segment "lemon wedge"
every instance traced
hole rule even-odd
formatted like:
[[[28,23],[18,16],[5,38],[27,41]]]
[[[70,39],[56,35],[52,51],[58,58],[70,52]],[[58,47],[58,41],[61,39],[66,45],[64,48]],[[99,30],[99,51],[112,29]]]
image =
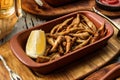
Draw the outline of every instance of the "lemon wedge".
[[[37,58],[38,56],[42,56],[44,54],[46,47],[46,39],[45,32],[42,30],[33,30],[30,34],[27,41],[26,48],[26,54],[31,57],[33,58]]]

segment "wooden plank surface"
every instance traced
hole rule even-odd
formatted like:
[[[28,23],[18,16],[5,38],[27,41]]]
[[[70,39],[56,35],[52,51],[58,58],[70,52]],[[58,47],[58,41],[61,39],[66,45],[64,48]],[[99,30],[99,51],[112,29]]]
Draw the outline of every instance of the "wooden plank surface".
[[[116,38],[117,32],[119,30],[115,29],[115,32],[113,37],[108,41],[108,45],[94,53],[92,53],[92,54],[80,59],[77,61],[70,64],[66,66],[61,68],[62,69],[56,70],[56,71],[46,75],[39,74],[38,73],[36,77],[36,73],[31,71],[29,68],[24,65],[15,57],[10,48],[9,42],[6,43],[0,46],[0,54],[3,55],[3,56],[12,70],[19,74],[22,78],[24,80],[70,80],[81,79],[85,77],[96,70],[97,70],[104,65],[110,61],[116,56],[119,55],[120,47],[119,49],[120,42],[117,37]],[[7,80],[5,79],[9,80],[8,72],[7,72],[2,63],[1,61],[0,63],[0,79],[3,80]],[[22,29],[27,29],[27,26],[26,28],[22,27],[24,28]],[[31,23],[30,25],[32,25]]]
[[[104,65],[112,59],[117,59],[114,61],[120,61],[119,53],[120,47],[119,49],[120,42],[116,36],[118,31],[119,30],[115,29],[115,32],[113,37],[109,40],[108,45],[99,51],[98,51],[91,55],[81,59],[80,60],[70,64],[64,67],[63,68],[52,73],[47,75],[43,75],[39,74],[39,76],[36,76],[29,68],[24,65],[15,57],[10,48],[9,41],[12,37],[13,36],[17,33],[24,30],[34,26],[38,24],[41,24],[46,21],[41,19],[41,18],[35,15],[29,14],[25,12],[23,12],[23,17],[16,23],[15,27],[11,33],[6,37],[4,39],[0,40],[0,54],[3,55],[3,56],[12,70],[19,74],[22,78],[24,80],[70,80],[79,79],[84,77],[93,72]],[[9,80],[9,76],[7,71],[3,65],[1,61],[0,62],[0,80]],[[120,18],[116,19],[112,19],[119,25],[120,25]],[[117,58],[113,58],[116,56],[117,56]]]

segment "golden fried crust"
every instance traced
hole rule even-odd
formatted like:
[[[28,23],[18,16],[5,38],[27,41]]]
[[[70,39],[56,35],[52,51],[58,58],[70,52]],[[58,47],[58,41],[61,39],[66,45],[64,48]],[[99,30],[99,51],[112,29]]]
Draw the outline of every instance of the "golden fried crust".
[[[97,28],[85,15],[81,14],[77,14],[75,17],[71,17],[67,19],[61,23],[58,24],[54,26],[50,33],[46,33],[47,41],[47,46],[51,46],[49,47],[47,47],[46,52],[47,53],[45,53],[47,57],[49,56],[51,61],[52,60],[53,60],[72,51],[82,47],[86,45],[90,44],[105,36],[107,32],[106,27],[105,29],[105,24],[104,24]],[[38,60],[40,60],[39,58]]]

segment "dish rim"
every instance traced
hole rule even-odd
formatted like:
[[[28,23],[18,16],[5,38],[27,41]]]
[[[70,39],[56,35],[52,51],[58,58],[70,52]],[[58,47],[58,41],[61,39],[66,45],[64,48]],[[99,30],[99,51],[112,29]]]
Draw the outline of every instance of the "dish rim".
[[[101,19],[104,17],[99,16],[99,15],[94,12],[90,11],[78,11],[76,12],[70,13],[66,15],[60,17],[52,20],[44,23],[31,28],[20,32],[18,33],[14,36],[13,37],[10,41],[10,45],[11,49],[15,55],[21,62],[30,67],[35,67],[33,68],[37,67],[35,68],[39,67],[43,67],[55,62],[70,56],[71,55],[72,55],[77,52],[87,48],[88,47],[89,47],[102,41],[106,39],[107,38],[112,36],[114,32],[113,27],[110,28],[111,30],[110,34],[102,38],[91,44],[85,46],[81,48],[71,52],[65,55],[60,57],[60,58],[47,62],[43,63],[38,63],[33,60],[28,56],[25,54],[24,55],[25,52],[20,46],[19,44],[21,43],[18,43],[18,37],[24,33],[28,31],[30,31],[38,28],[45,25],[46,24],[50,24],[51,22],[63,19],[66,17],[72,16],[78,13],[89,13],[96,14],[96,16],[100,17]],[[21,53],[23,54],[17,53],[16,52],[15,48],[16,49],[18,50],[18,49],[16,48],[19,48],[19,50],[19,51],[17,51],[18,53],[20,50]],[[13,44],[16,42],[17,42],[17,44]],[[19,56],[22,55],[22,58]],[[18,46],[16,47],[13,46]],[[32,65],[33,64],[35,65]]]
[[[104,4],[98,0],[95,0],[96,3],[98,7],[99,7],[106,10],[113,11],[119,11],[120,10],[120,6],[112,6]],[[119,3],[120,3],[120,2],[119,1]]]
[[[100,79],[102,80],[106,80],[116,72],[119,70],[120,73],[120,64],[119,64],[113,68],[107,73],[105,73],[107,74]],[[113,77],[120,76],[120,74],[118,74],[115,76]]]

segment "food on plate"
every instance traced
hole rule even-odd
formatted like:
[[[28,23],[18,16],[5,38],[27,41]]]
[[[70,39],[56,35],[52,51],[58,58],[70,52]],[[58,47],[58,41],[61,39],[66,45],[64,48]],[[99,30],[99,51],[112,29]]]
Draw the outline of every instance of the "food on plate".
[[[31,57],[33,58],[37,58],[39,56],[43,56],[46,48],[46,39],[45,32],[41,30],[33,30],[30,34],[30,35],[27,41],[26,48],[26,54]]]
[[[71,17],[58,24],[53,27],[49,33],[45,33],[46,37],[44,42],[46,42],[46,48],[44,48],[42,55],[39,55],[35,56],[36,60],[36,62],[47,62],[58,58],[66,54],[70,54],[68,53],[71,52],[77,49],[82,48],[82,47],[95,42],[96,41],[104,37],[107,33],[107,29],[105,27],[105,23],[102,23],[104,24],[98,27],[95,26],[93,22],[89,20],[90,19],[85,16],[86,15],[80,14],[75,15],[77,16]],[[32,42],[31,46],[36,44],[36,42],[35,44],[33,40],[33,44]],[[43,47],[40,43],[39,46]],[[36,51],[34,50],[33,50],[32,51]],[[34,34],[33,36],[35,36]],[[31,52],[33,53],[35,52]],[[28,40],[29,42],[29,39]],[[42,40],[43,42],[43,39]]]
[[[111,5],[116,6],[120,6],[120,0],[100,0],[100,2],[107,5],[110,5],[113,6]]]

